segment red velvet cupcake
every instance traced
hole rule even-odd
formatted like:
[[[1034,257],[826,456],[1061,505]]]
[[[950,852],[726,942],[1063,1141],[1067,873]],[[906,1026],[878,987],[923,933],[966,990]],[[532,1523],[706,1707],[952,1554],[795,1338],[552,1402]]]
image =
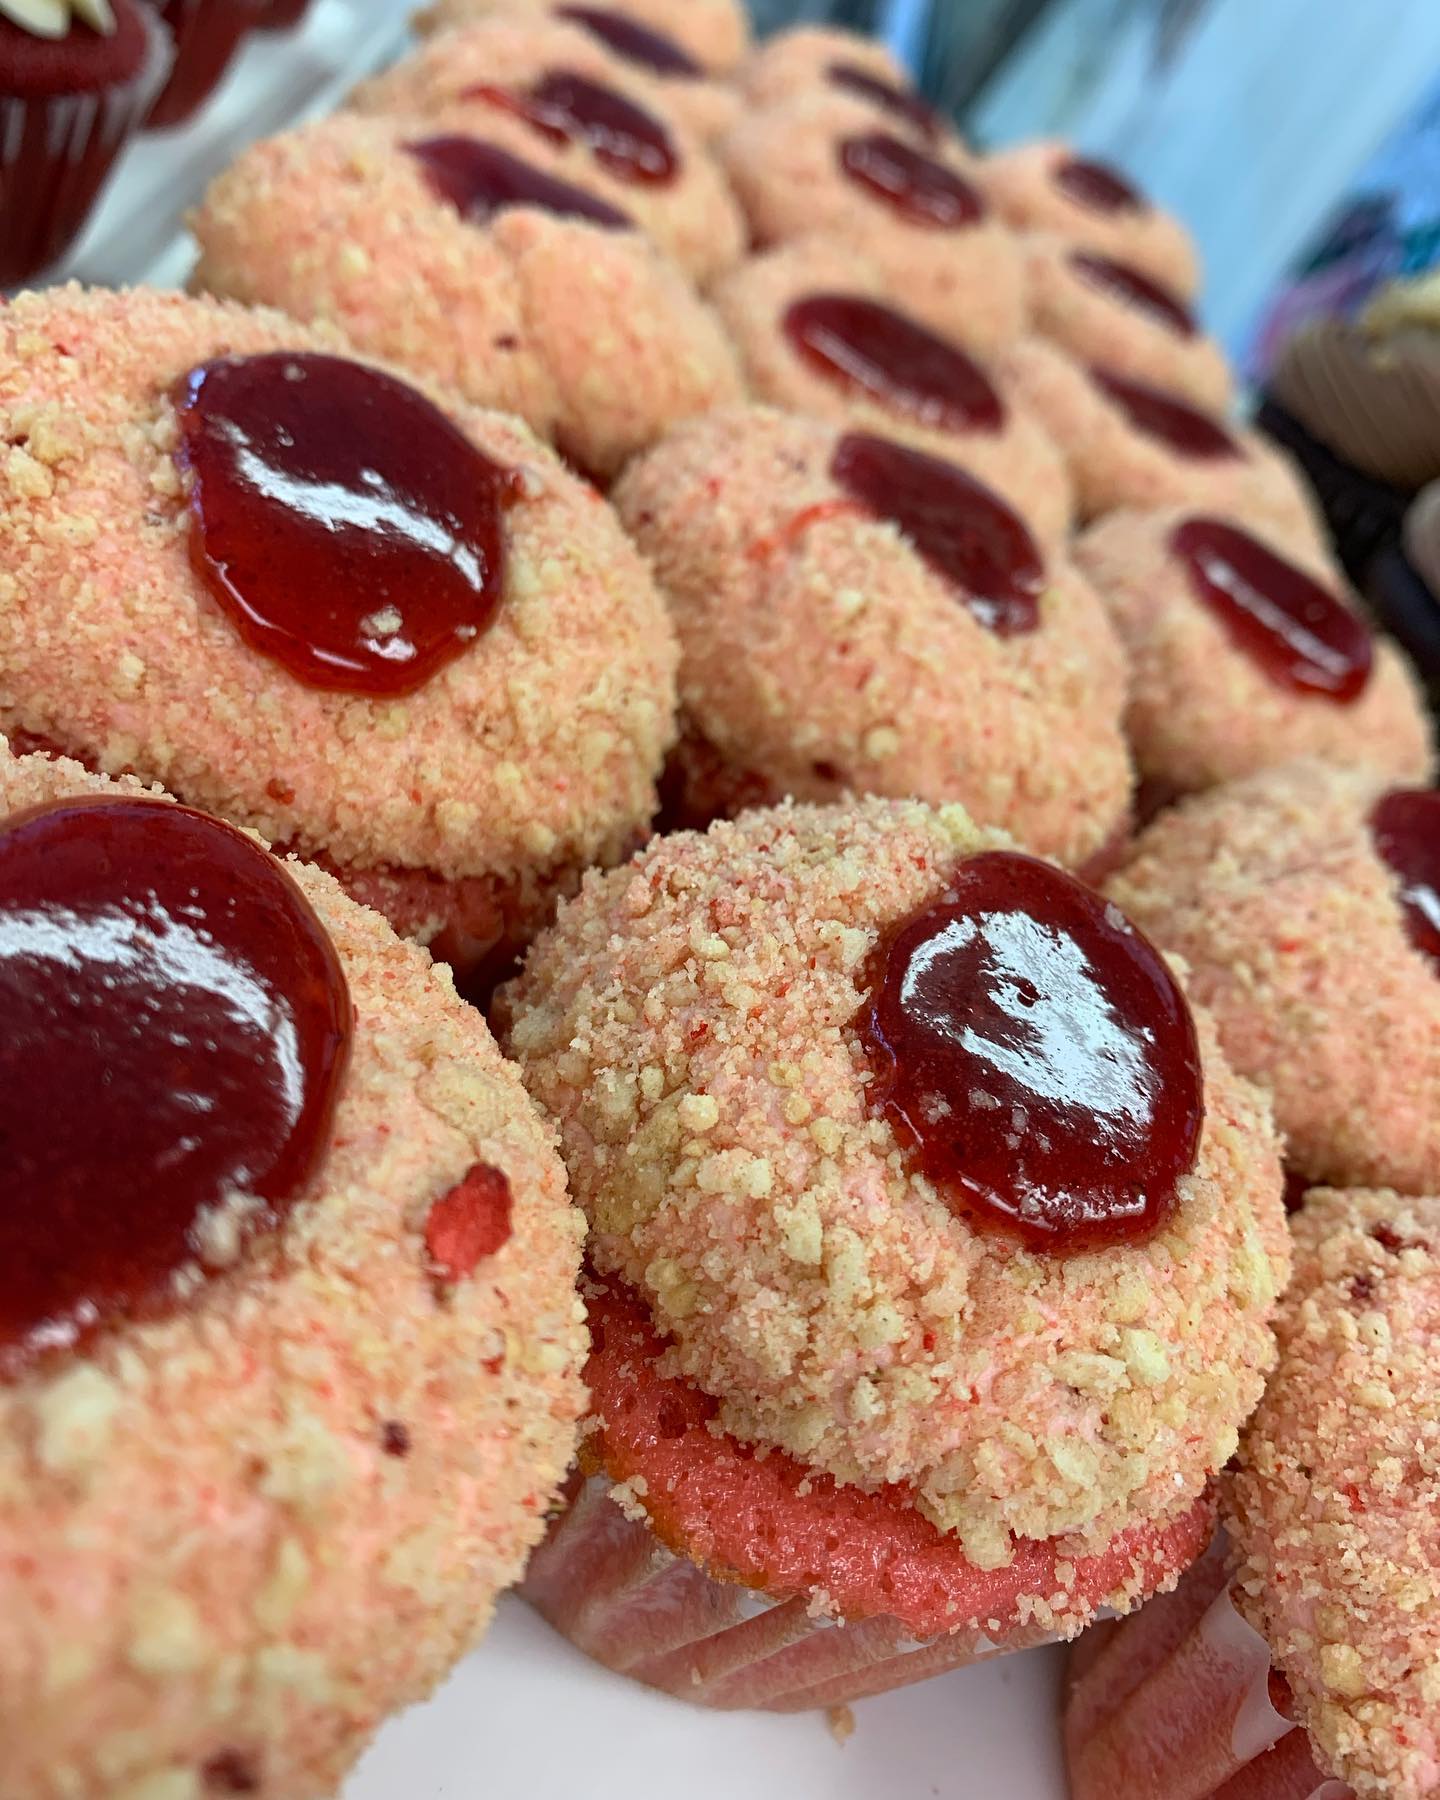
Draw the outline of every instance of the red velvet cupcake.
[[[170,54],[165,32],[137,0],[4,0],[0,5],[0,288],[20,284],[55,262],[77,235],[93,207],[123,145],[137,127],[168,66]]]
[[[170,127],[188,121],[218,86],[247,33],[270,21],[271,0],[148,0],[156,7],[175,40],[176,56],[170,78],[151,109],[146,122],[152,128]]]
[[[789,1711],[850,1701],[1004,1651],[1077,1634],[1107,1605],[1123,1612],[1174,1580],[1205,1544],[1211,1480],[1229,1459],[1274,1355],[1268,1321],[1290,1259],[1275,1138],[1260,1093],[1231,1072],[1164,961],[1113,906],[1052,865],[1015,853],[956,808],[875,799],[832,807],[779,807],[655,842],[623,869],[590,877],[501,999],[510,1049],[532,1094],[555,1119],[574,1194],[590,1221],[593,1424],[573,1505],[530,1566],[526,1596],[576,1647],[630,1678],[704,1705]]]

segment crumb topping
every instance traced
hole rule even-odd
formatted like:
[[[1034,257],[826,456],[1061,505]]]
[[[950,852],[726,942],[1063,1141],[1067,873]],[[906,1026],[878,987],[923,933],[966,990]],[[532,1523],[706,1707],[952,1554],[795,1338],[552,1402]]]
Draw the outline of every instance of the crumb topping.
[[[1440,1198],[1407,1199],[1389,1190],[1313,1190],[1295,1220],[1296,1276],[1279,1315],[1280,1365],[1247,1432],[1225,1502],[1237,1555],[1238,1604],[1270,1644],[1322,1764],[1350,1783],[1361,1800],[1429,1800],[1440,1791],[1440,1365]]]
[[[1088,1551],[1138,1519],[1167,1520],[1193,1502],[1231,1452],[1273,1355],[1267,1321],[1288,1267],[1276,1142],[1257,1094],[1227,1071],[1205,1026],[1208,1117],[1197,1165],[1167,1226],[1144,1245],[1055,1260],[969,1226],[909,1169],[889,1126],[866,1105],[867,1064],[852,1023],[865,997],[866,961],[882,929],[939,895],[956,860],[1004,840],[976,828],[960,808],[876,800],[831,809],[786,806],[655,843],[622,872],[590,876],[502,1000],[510,1044],[532,1092],[557,1120],[575,1193],[591,1219],[594,1262],[646,1294],[658,1329],[675,1340],[670,1367],[718,1399],[723,1428],[855,1484],[912,1483],[919,1507],[984,1569],[1005,1565],[1016,1539],[1071,1534]]]
[[[498,1591],[515,1579],[569,1461],[583,1404],[584,1310],[573,1290],[584,1220],[569,1205],[554,1142],[474,1011],[458,1002],[447,974],[307,865],[287,864],[339,949],[358,1019],[330,1151],[284,1224],[167,1319],[120,1328],[54,1368],[0,1390],[0,1560],[7,1572],[0,1669],[7,1718],[26,1722],[5,1748],[6,1800],[55,1800],[56,1793],[197,1794],[210,1761],[252,1751],[268,1792],[329,1792],[387,1712],[424,1696],[480,1634]],[[468,1275],[437,1292],[426,1244],[426,1214],[478,1162],[504,1173],[513,1197],[510,1239]],[[0,739],[0,811],[108,788],[70,762],[10,757]],[[56,1788],[55,1769],[72,1771],[71,1787]]]

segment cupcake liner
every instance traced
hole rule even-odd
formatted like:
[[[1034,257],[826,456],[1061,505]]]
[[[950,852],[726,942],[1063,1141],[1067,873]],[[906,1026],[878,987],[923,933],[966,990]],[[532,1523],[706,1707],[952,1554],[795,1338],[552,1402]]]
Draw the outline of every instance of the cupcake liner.
[[[264,0],[152,0],[175,41],[175,61],[168,81],[152,106],[145,123],[151,128],[166,128],[188,121],[220,83],[243,39],[261,23],[268,9]]]
[[[999,1641],[968,1627],[923,1643],[915,1639],[901,1620],[882,1616],[847,1625],[813,1609],[804,1596],[776,1600],[743,1585],[718,1579],[662,1546],[642,1519],[626,1516],[607,1477],[581,1479],[568,1507],[532,1559],[521,1592],[542,1617],[581,1651],[615,1672],[695,1704],[716,1708],[796,1711],[844,1704],[1003,1653],[1056,1641],[1054,1634],[1036,1625],[1014,1627]]]
[[[1157,1599],[1127,1620],[1096,1627],[1072,1652],[1067,1683],[1064,1741],[1073,1800],[1232,1800],[1354,1800],[1350,1787],[1316,1768],[1307,1735],[1290,1716],[1288,1689],[1273,1668],[1269,1647],[1236,1608],[1219,1540],[1173,1594]]]
[[[147,11],[143,20],[151,44],[141,71],[130,81],[103,91],[43,97],[0,95],[0,192],[3,196],[3,224],[0,228],[0,288],[18,285],[53,265],[78,235],[97,201],[122,148],[142,122],[171,65],[171,44],[163,25]]]
[[[1409,497],[1401,490],[1365,474],[1345,463],[1310,433],[1303,424],[1272,398],[1265,398],[1256,416],[1255,425],[1297,463],[1319,500],[1335,549],[1352,581],[1363,587],[1368,569],[1378,553],[1397,542]]]

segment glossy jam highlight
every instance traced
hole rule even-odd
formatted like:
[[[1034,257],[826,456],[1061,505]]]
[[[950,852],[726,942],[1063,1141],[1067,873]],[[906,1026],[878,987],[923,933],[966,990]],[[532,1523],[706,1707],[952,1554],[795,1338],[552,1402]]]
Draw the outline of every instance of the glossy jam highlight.
[[[326,1154],[353,1026],[353,1009],[336,952],[309,904],[279,862],[245,834],[202,814],[156,800],[96,797],[38,806],[0,822],[0,1129],[6,1180],[0,1215],[0,1375],[11,1375],[122,1318],[174,1311],[218,1243],[273,1229]]]
[[[1200,517],[1186,520],[1171,534],[1170,548],[1186,567],[1192,594],[1220,620],[1232,642],[1275,683],[1299,694],[1346,704],[1356,701],[1367,685],[1374,658],[1370,632],[1359,616],[1302,570],[1238,528],[1217,519]]]
[[[608,229],[630,230],[634,223],[624,212],[583,189],[540,170],[496,144],[469,136],[450,134],[410,142],[404,147],[421,165],[428,183],[436,197],[453,206],[468,222],[484,223],[505,210],[527,207]]]
[[[1087,252],[1074,252],[1068,259],[1070,267],[1086,284],[1142,314],[1181,339],[1194,339],[1198,330],[1194,316],[1177,297],[1145,274],[1123,263]]]
[[[900,312],[863,296],[832,293],[811,295],[792,303],[782,319],[782,330],[794,350],[810,368],[846,390],[856,392],[938,430],[997,432],[1005,422],[1004,404],[980,366],[961,349]]]
[[[956,465],[883,438],[853,433],[841,439],[831,463],[831,476],[849,495],[876,516],[894,522],[933,570],[954,588],[974,618],[995,634],[1005,638],[1033,630],[1039,625],[1039,603],[1046,577],[1043,557],[1021,518],[996,494]]]
[[[578,73],[562,70],[549,73],[521,93],[487,84],[466,88],[460,98],[486,101],[518,116],[552,142],[585,144],[600,166],[620,180],[641,185],[671,184],[680,173],[680,160],[668,133],[658,119],[625,96]]]
[[[192,562],[209,591],[246,641],[309,686],[343,692],[399,695],[414,691],[469,648],[493,622],[502,597],[505,565],[504,512],[520,493],[518,476],[485,456],[426,397],[393,377],[339,357],[276,353],[210,362],[191,371],[179,390],[180,460],[188,472]]]
[[[837,145],[837,163],[850,182],[875,198],[906,223],[937,231],[957,230],[981,221],[987,210],[978,189],[945,164],[926,155],[886,131],[848,136]]]
[[[1193,1019],[1167,964],[1113,905],[1049,863],[997,850],[960,864],[945,895],[897,927],[876,957],[871,1001],[860,1023],[876,1078],[875,1101],[922,1172],[953,1208],[981,1226],[1012,1231],[1036,1246],[1061,1253],[1147,1238],[1162,1225],[1176,1204],[1178,1184],[1195,1165],[1204,1114],[1202,1071]]]
[[[1401,903],[1408,932],[1414,946],[1440,967],[1440,790],[1398,790],[1383,797],[1374,810],[1371,820],[1372,837],[1378,854],[1399,878]]]

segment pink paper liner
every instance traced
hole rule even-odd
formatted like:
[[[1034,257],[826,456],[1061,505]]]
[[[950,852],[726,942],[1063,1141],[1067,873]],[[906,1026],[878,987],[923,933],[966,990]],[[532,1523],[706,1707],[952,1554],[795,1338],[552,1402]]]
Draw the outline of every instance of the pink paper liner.
[[[267,8],[264,0],[152,0],[175,42],[176,54],[170,77],[151,108],[145,123],[152,128],[166,128],[189,120],[219,84],[244,38],[260,25]]]
[[[1072,1800],[1289,1800],[1355,1800],[1350,1788],[1316,1768],[1307,1734],[1275,1706],[1270,1650],[1235,1607],[1226,1571],[1224,1542],[1219,1540],[1174,1590],[1123,1621],[1098,1626],[1080,1640],[1070,1659],[1064,1728]]]
[[[142,6],[143,21],[150,43],[142,68],[129,82],[96,92],[33,98],[0,94],[0,288],[15,286],[51,267],[69,247],[91,213],[123,147],[142,122],[171,65],[172,51],[168,34],[157,18]]]
[[[1053,1641],[1053,1635],[1036,1626],[1015,1629],[1001,1643],[972,1628],[919,1643],[898,1619],[878,1616],[850,1626],[812,1613],[803,1597],[777,1601],[740,1584],[718,1580],[662,1546],[643,1521],[629,1519],[613,1499],[606,1477],[586,1479],[533,1558],[521,1591],[540,1614],[576,1647],[611,1670],[698,1705],[792,1711],[843,1704],[1006,1652]]]

